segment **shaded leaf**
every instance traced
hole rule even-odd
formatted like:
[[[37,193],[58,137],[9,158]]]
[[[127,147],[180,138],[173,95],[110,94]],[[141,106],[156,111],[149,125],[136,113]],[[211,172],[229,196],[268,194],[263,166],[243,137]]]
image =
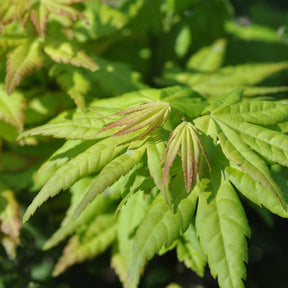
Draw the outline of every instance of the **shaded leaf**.
[[[0,189],[1,205],[5,200],[5,205],[1,207],[0,216],[0,223],[1,233],[4,233],[1,237],[1,242],[5,249],[9,257],[15,259],[16,255],[16,249],[20,244],[20,230],[21,226],[20,213],[20,207],[18,203],[12,190],[9,189],[4,185],[0,182]]]
[[[179,261],[184,262],[184,263],[186,267],[191,269],[196,272],[198,276],[203,277],[204,275],[204,271],[206,263],[206,258],[201,249],[198,238],[197,237],[195,229],[191,224],[190,226],[185,233],[178,238],[176,247],[177,249],[177,257]]]
[[[207,103],[202,96],[195,91],[187,87],[177,86],[173,86],[161,90],[161,100],[169,102],[172,108],[174,108],[178,111],[184,113],[184,115],[193,118],[195,118],[199,116],[207,105]]]
[[[13,48],[19,46],[26,38],[27,37],[23,37],[20,33],[20,35],[15,35],[11,33],[12,34],[5,33],[4,35],[0,34],[0,46],[2,49],[7,51],[9,48]],[[7,1],[6,3],[8,3]],[[1,24],[1,20],[0,22]]]
[[[0,85],[0,120],[4,120],[5,122],[9,123],[17,128],[18,132],[21,132],[23,128],[24,124],[24,115],[25,103],[23,95],[19,93],[14,93],[13,95],[9,96],[7,94],[5,90],[4,85]]]
[[[145,200],[143,192],[139,192],[130,197],[125,206],[123,206],[119,213],[117,224],[117,228],[119,256],[122,261],[122,267],[120,272],[117,268],[121,280],[124,286],[125,287],[129,287],[128,281],[129,275],[129,268],[133,265],[132,261],[133,247],[133,243],[135,232],[138,226],[141,222],[146,213],[146,212],[149,207],[149,203],[147,197]],[[119,267],[119,265],[116,266]]]
[[[247,90],[247,95],[253,96],[259,92],[260,94],[275,93],[279,91],[285,91],[288,87],[269,87],[265,86],[253,87],[251,86],[259,84],[265,80],[282,71],[287,70],[288,66],[287,62],[277,62],[275,63],[245,64],[234,66],[227,66],[220,68],[213,72],[202,72],[198,73],[186,72],[167,72],[165,75],[165,79],[172,80],[177,83],[186,84],[201,94],[212,95],[222,95],[236,89],[243,89]]]
[[[242,100],[243,92],[243,90],[239,89],[236,90],[228,93],[229,94],[225,94],[222,96],[214,97],[207,100],[211,103],[210,104],[207,108],[208,111],[212,111],[218,109],[222,107],[230,106],[239,102]]]
[[[62,273],[70,266],[75,264],[80,263],[88,259],[91,259],[102,253],[115,241],[116,235],[116,227],[114,223],[114,218],[113,214],[107,215],[102,215],[98,217],[89,225],[87,230],[79,235],[77,234],[71,237],[65,249],[62,256],[57,263],[54,269],[53,274],[55,277]]]
[[[93,177],[85,177],[73,185],[70,189],[72,195],[71,204],[63,220],[59,229],[53,234],[51,238],[47,240],[43,248],[44,250],[50,249],[58,244],[69,236],[80,231],[84,229],[82,228],[90,225],[89,223],[99,216],[104,215],[108,213],[114,212],[120,200],[122,190],[125,186],[129,178],[122,178],[112,186],[107,189],[102,193],[96,197],[77,219],[74,218],[75,211],[83,197],[83,194],[87,193],[94,179]]]
[[[79,108],[83,111],[85,110],[85,95],[88,91],[90,88],[90,83],[85,77],[80,71],[71,71],[70,69],[71,72],[61,74],[57,79],[57,82],[66,90],[69,95],[74,101]]]

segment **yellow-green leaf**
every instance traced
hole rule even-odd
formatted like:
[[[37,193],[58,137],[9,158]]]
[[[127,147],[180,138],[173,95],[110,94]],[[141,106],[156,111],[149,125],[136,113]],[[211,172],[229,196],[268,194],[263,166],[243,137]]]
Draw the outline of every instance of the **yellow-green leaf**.
[[[92,71],[96,71],[98,68],[98,66],[84,51],[78,50],[70,43],[68,42],[54,42],[50,41],[48,45],[44,46],[44,52],[53,60],[58,63],[65,63],[65,64],[69,63],[75,66],[79,67],[83,67],[91,70]]]
[[[7,66],[7,72],[5,82],[6,80],[6,90],[9,95],[12,94],[16,86],[20,84],[21,80],[26,76],[42,66],[43,62],[43,55],[41,51],[41,45],[38,39],[34,40],[27,39],[23,42],[8,55]]]

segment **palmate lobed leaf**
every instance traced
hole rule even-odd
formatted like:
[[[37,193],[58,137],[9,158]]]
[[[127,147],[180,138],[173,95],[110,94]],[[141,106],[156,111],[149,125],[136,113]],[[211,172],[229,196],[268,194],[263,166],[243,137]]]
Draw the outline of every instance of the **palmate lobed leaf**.
[[[270,63],[250,64],[246,64],[235,66],[230,66],[221,68],[213,75],[203,75],[203,79],[195,81],[196,86],[206,84],[211,85],[210,88],[217,86],[221,87],[226,86],[232,87],[251,86],[261,82],[272,75],[288,68],[288,62],[280,62],[278,63]]]
[[[202,249],[207,256],[210,269],[213,276],[218,278],[220,288],[245,288],[242,279],[246,279],[246,271],[244,262],[248,262],[247,243],[245,237],[250,235],[250,231],[245,213],[241,204],[231,184],[222,176],[219,185],[212,174],[212,181],[211,185],[208,189],[212,192],[212,194],[205,190],[200,192],[196,218],[196,229],[199,236]]]
[[[234,104],[239,103],[243,98],[243,92],[245,92],[241,89],[237,89],[233,91],[223,95],[224,96],[221,96],[210,98],[207,100],[210,104],[206,109],[204,112],[208,111],[212,112],[219,109],[224,107],[229,106],[229,107]]]
[[[12,94],[16,86],[20,84],[21,80],[26,76],[42,66],[43,62],[43,56],[40,43],[38,39],[34,40],[28,39],[24,41],[8,55],[7,66],[7,72],[5,80],[6,82],[6,90],[9,95]]]
[[[222,150],[226,157],[238,165],[255,181],[262,184],[265,188],[271,192],[281,203],[286,208],[286,202],[282,192],[280,188],[274,180],[265,162],[255,153],[247,146],[235,131],[225,124],[217,119],[214,118],[218,131],[218,136]]]

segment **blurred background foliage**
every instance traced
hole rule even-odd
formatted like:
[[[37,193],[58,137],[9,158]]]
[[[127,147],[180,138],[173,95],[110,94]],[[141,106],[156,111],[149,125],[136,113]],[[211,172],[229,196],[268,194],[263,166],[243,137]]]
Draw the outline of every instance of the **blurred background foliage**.
[[[92,57],[101,69],[95,72],[93,87],[84,86],[76,91],[85,95],[85,100],[88,104],[95,97],[115,96],[147,86],[162,87],[176,80],[162,76],[180,71],[195,52],[221,38],[226,40],[226,53],[221,66],[237,65],[245,63],[280,62],[287,61],[288,35],[288,4],[286,0],[269,1],[235,0],[228,1],[214,0],[165,1],[157,0],[147,0],[140,8],[126,0],[106,0],[104,5],[93,1],[79,7],[84,10],[91,26],[79,21],[75,22],[72,32],[68,27],[65,32],[68,37],[72,33],[80,47],[84,48],[88,55],[98,55]],[[30,221],[22,226],[19,240],[20,245],[16,245],[15,258],[5,241],[5,235],[1,235],[2,246],[0,253],[0,287],[19,288],[25,287],[31,288],[122,287],[110,266],[110,256],[108,251],[96,259],[71,267],[63,274],[56,278],[51,277],[54,266],[61,254],[64,244],[47,251],[42,251],[42,246],[58,227],[69,205],[69,195],[64,193],[45,204]],[[247,268],[248,277],[246,283],[247,288],[288,287],[287,270],[288,248],[287,250],[288,222],[248,203],[245,207],[253,234],[249,240],[249,264]],[[39,163],[47,158],[62,142],[55,141],[52,148],[44,144],[36,149],[27,147],[19,148],[13,141],[17,135],[17,130],[12,133],[8,123],[0,122],[0,138],[4,138],[3,151],[9,151],[9,155],[3,152],[0,167],[0,180],[16,192],[16,197],[20,206],[21,215],[34,196],[34,192],[27,189],[31,185],[33,172],[39,167]],[[30,101],[26,111],[25,125],[38,125],[54,116],[60,110],[74,106],[73,101],[57,90],[59,86],[64,90],[69,90],[71,78],[76,77],[65,65],[57,64],[52,69],[45,69],[33,74],[33,78],[24,79],[21,88]],[[196,288],[209,288],[218,287],[216,282],[207,271],[204,278],[200,278],[178,261],[174,251],[163,256],[154,258],[149,264],[141,282],[142,288],[170,287]],[[278,85],[288,86],[287,72],[282,72],[275,78],[269,78],[263,85],[268,86]],[[42,94],[41,100],[49,110],[43,111],[37,108],[40,104],[33,98],[35,94]],[[53,37],[60,29],[56,24],[48,28],[46,38]],[[7,201],[12,205],[17,205],[9,198],[2,197],[0,203],[1,212]],[[0,77],[2,82],[5,76],[4,64],[0,64]],[[52,90],[55,101],[51,101],[48,89]],[[35,87],[34,91],[28,91],[32,81]],[[0,60],[4,59],[4,50],[0,51]],[[87,75],[88,81],[92,72],[84,70]],[[50,68],[51,64],[46,58],[46,64]],[[1,186],[0,190],[7,191],[6,187]]]

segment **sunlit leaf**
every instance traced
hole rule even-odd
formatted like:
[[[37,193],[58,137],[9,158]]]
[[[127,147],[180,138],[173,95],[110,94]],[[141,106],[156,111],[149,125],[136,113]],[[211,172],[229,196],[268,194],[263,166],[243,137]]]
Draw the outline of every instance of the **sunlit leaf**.
[[[221,145],[223,152],[228,159],[232,161],[238,165],[255,181],[262,184],[269,191],[282,203],[283,207],[286,207],[286,202],[284,198],[281,190],[273,178],[265,162],[244,143],[236,132],[222,122],[216,121],[219,130],[218,135]]]
[[[129,278],[130,288],[136,288],[140,277],[139,273],[145,262],[147,260],[151,259],[156,253],[160,251],[161,247],[168,247],[177,239],[181,231],[184,232],[188,227],[191,222],[195,207],[196,206],[197,194],[192,192],[188,197],[180,202],[177,212],[173,214],[166,204],[161,194],[156,197],[146,214],[136,233],[133,247],[135,252],[133,253],[132,264],[129,270],[130,272]]]
[[[282,217],[288,218],[288,214],[287,209],[284,209],[283,206],[279,200],[259,183],[255,182],[248,174],[242,171],[235,167],[227,167],[225,170],[227,174],[229,179],[242,194],[251,201],[256,204],[260,206],[264,206],[273,213],[278,215]]]
[[[42,66],[43,62],[43,55],[41,49],[41,45],[38,39],[34,40],[27,39],[27,40],[23,42],[8,55],[7,65],[6,86],[6,90],[8,94],[12,94],[16,86],[20,84],[21,80],[26,76]]]
[[[127,135],[115,138],[111,142],[111,139],[107,139],[99,142],[93,145],[93,141],[91,146],[79,148],[77,156],[76,156],[56,170],[52,175],[27,209],[23,217],[24,222],[28,220],[32,214],[34,214],[35,210],[50,197],[57,195],[60,191],[68,188],[80,179],[88,175],[101,169],[128,146],[128,144],[120,145],[127,140]]]
[[[244,262],[248,262],[247,243],[245,237],[250,235],[250,231],[243,207],[230,183],[222,177],[219,184],[212,178],[211,188],[210,186],[207,191],[202,191],[199,196],[199,201],[197,209],[196,222],[196,229],[200,239],[200,243],[204,253],[207,255],[209,267],[213,276],[218,278],[219,285],[223,288],[237,288],[244,287],[242,280],[246,280],[246,268]],[[207,192],[211,189],[211,193]]]
[[[83,51],[78,50],[69,42],[54,42],[50,41],[50,43],[44,46],[44,52],[53,60],[58,63],[63,63],[67,64],[69,63],[75,66],[79,67],[83,67],[92,70],[90,71],[95,71],[98,69],[98,65]]]
[[[98,194],[102,192],[107,188],[114,184],[121,176],[127,174],[141,159],[146,149],[145,144],[137,149],[129,149],[123,154],[114,159],[106,165],[95,179],[91,186],[89,190],[84,196],[82,200],[77,208],[75,212],[75,217],[76,219],[85,208],[88,203],[92,201],[96,196]]]
[[[254,101],[250,102],[246,101],[248,102],[243,102],[237,103],[233,105],[228,105],[220,108],[213,112],[216,117],[225,121],[229,121],[229,119],[234,120],[242,121],[246,121],[254,124],[263,125],[271,125],[279,123],[277,122],[282,122],[287,121],[288,117],[288,110],[286,105],[275,101]]]
[[[190,191],[191,187],[193,187],[197,178],[200,161],[201,150],[205,156],[206,160],[209,166],[208,158],[205,151],[198,137],[197,133],[197,129],[189,122],[183,122],[175,128],[175,129],[170,135],[167,145],[167,149],[165,152],[163,157],[165,160],[163,175],[162,185],[164,185],[169,171],[181,147],[181,158],[183,171],[184,173],[186,190]]]
[[[196,70],[197,71],[213,71],[220,67],[221,66],[224,59],[224,56],[227,42],[223,39],[219,39],[209,47],[205,47],[200,50],[189,59],[187,63],[187,68]]]

